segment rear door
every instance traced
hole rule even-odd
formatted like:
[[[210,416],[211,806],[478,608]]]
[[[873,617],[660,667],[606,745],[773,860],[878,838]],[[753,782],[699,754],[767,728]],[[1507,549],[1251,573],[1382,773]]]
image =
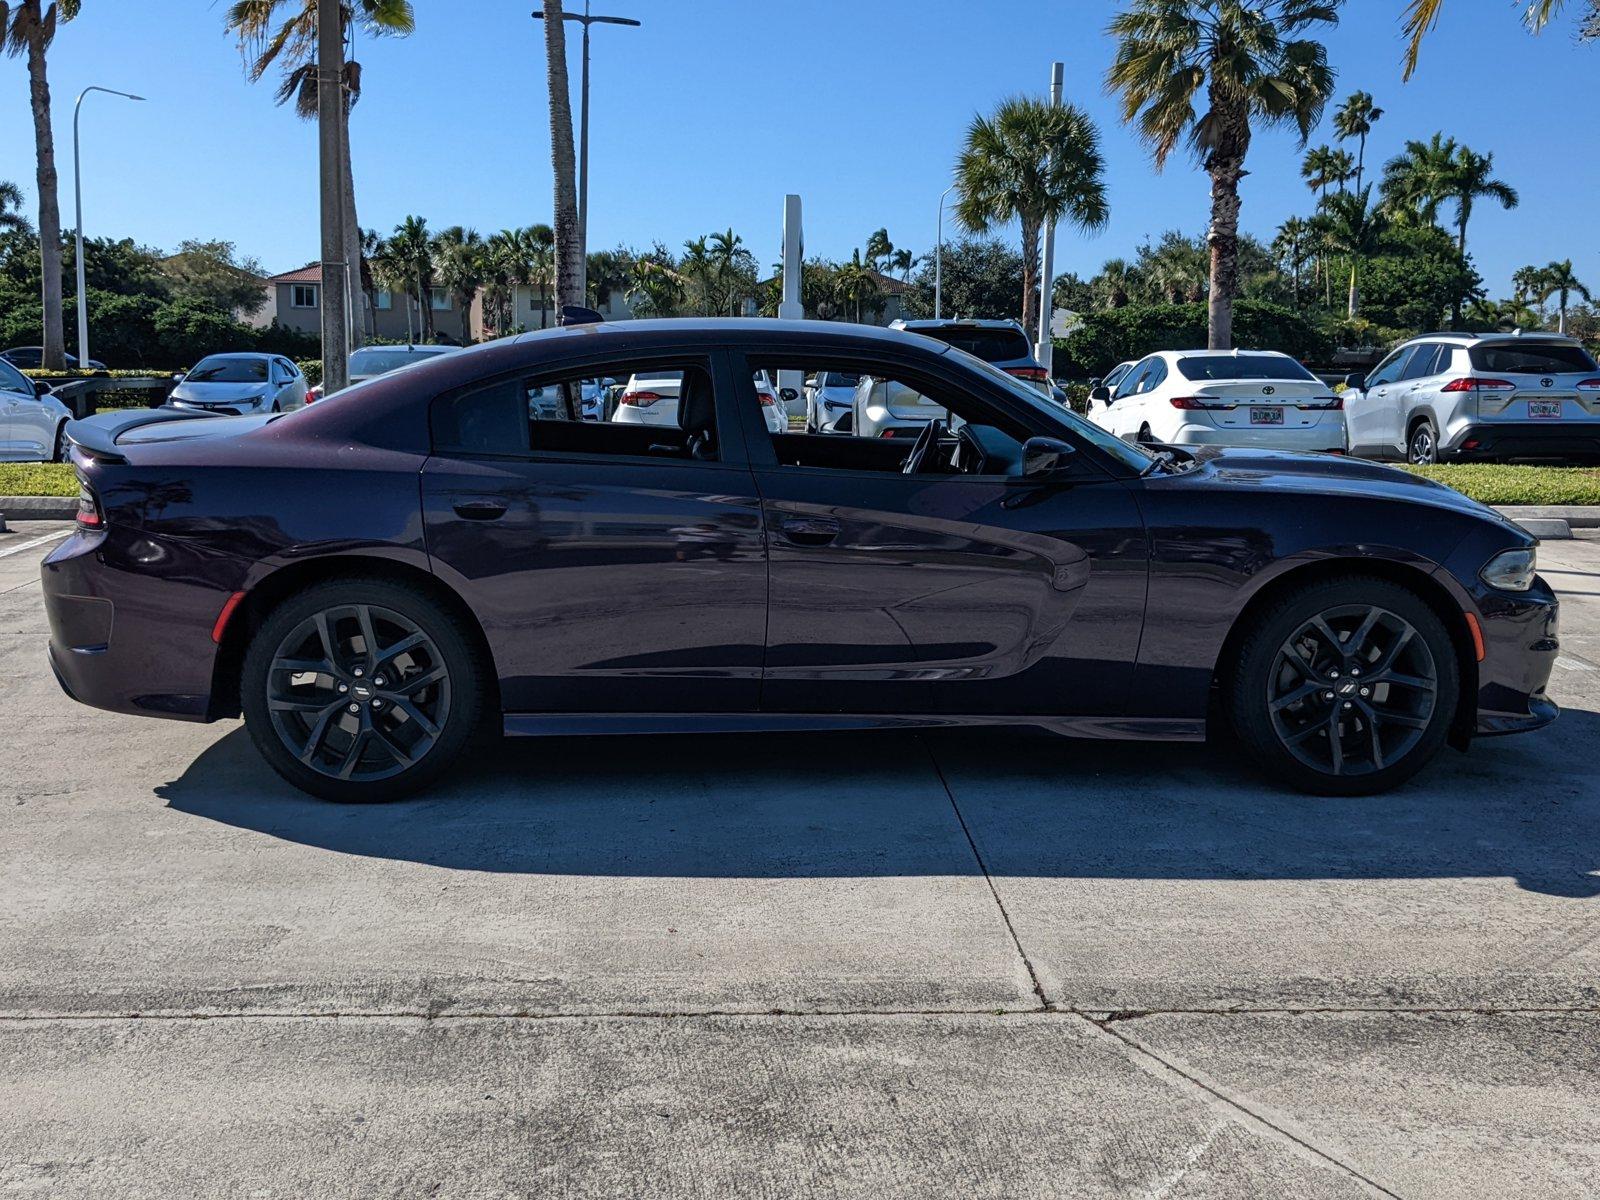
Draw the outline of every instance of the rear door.
[[[505,712],[740,712],[756,708],[766,625],[766,557],[758,494],[737,432],[729,436],[724,367],[710,355],[682,355],[653,361],[598,361],[517,374],[438,398],[432,414],[434,450],[422,473],[422,497],[428,549],[436,570],[464,596],[482,621],[496,659]],[[647,426],[581,420],[583,383],[666,369],[681,372],[685,389],[673,426]]]
[[[1516,342],[1492,341],[1473,346],[1467,351],[1473,375],[1480,380],[1476,390],[1479,420],[1488,423],[1521,422],[1583,425],[1586,434],[1594,426],[1600,426],[1600,387],[1596,383],[1597,368],[1583,348],[1564,342],[1519,338]]]

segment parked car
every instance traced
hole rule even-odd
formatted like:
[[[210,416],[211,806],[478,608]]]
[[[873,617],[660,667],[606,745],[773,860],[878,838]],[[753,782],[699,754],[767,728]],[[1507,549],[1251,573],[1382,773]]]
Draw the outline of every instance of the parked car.
[[[1042,393],[1047,393],[1050,385],[1049,374],[1035,356],[1026,331],[1014,320],[982,319],[898,319],[890,327],[933,338],[963,350],[1032,385]]]
[[[182,409],[203,409],[239,414],[257,412],[279,412],[301,407],[306,403],[307,386],[304,375],[292,361],[281,356],[254,352],[209,355],[187,372],[169,395],[167,404]]]
[[[615,382],[608,378],[576,381],[567,386],[574,388],[579,419],[595,421],[606,419],[604,415],[606,391]],[[554,419],[557,412],[564,416],[567,399],[563,387],[530,387],[528,394],[530,412],[535,418]]]
[[[659,371],[651,375],[631,375],[619,399],[611,420],[617,423],[668,426],[678,426],[678,405],[682,371]]]
[[[1425,335],[1404,343],[1367,375],[1349,375],[1343,395],[1350,453],[1374,459],[1405,459],[1418,465],[1442,461],[1523,458],[1600,461],[1600,368],[1578,340],[1556,334],[1439,334]]]
[[[39,346],[12,347],[0,353],[1,359],[20,369],[41,369],[43,362],[43,348]],[[70,354],[65,354],[65,362],[68,370],[78,370],[78,359]],[[90,358],[86,369],[97,371],[109,369],[103,363]]]
[[[1177,445],[1230,445],[1344,453],[1345,431],[1339,395],[1289,355],[1271,351],[1159,351],[1139,361],[1120,381],[1107,402],[1103,397],[1091,405],[1091,419],[1103,428],[1130,441]]]
[[[787,406],[780,398],[777,391],[766,371],[756,371],[752,377],[762,417],[769,433],[787,433],[789,426]]]
[[[440,345],[375,345],[363,347],[351,353],[347,359],[349,384],[353,384],[447,354],[457,351],[460,347]],[[324,387],[319,384],[308,390],[306,402],[312,403],[324,398]]]
[[[915,439],[931,421],[950,415],[941,401],[900,380],[861,373],[854,396],[853,416],[847,431],[862,437]]]
[[[386,800],[441,777],[483,727],[513,735],[896,728],[926,724],[1030,725],[1090,737],[1197,740],[1224,720],[1253,760],[1307,791],[1349,795],[1391,787],[1423,767],[1445,743],[1541,727],[1558,715],[1545,687],[1559,649],[1554,592],[1535,573],[1535,539],[1496,513],[1431,480],[1351,458],[1205,446],[1146,449],[1110,435],[971,355],[904,333],[814,322],[674,319],[525,334],[375,379],[287,416],[226,417],[161,408],[69,430],[80,484],[78,527],[41,564],[52,664],[71,697],[114,711],[204,722],[241,713],[260,754],[295,786],[337,800]],[[773,433],[757,421],[756,373],[814,370],[820,360],[866,377],[913,379],[948,410],[911,440]],[[638,388],[671,372],[676,421],[645,426],[530,414],[525,391],[605,372]]]
[[[64,447],[63,432],[72,412],[50,394],[45,386],[30,379],[8,362],[0,361],[0,461],[60,461]]]
[[[834,370],[821,370],[806,379],[804,391],[805,406],[805,429],[811,433],[836,433],[839,419],[853,410],[856,389],[860,381],[857,375]]]

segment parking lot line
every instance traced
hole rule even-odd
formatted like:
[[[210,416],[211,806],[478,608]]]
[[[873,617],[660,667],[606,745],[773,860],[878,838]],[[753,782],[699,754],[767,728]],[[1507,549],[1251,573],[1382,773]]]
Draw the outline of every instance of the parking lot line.
[[[73,528],[40,536],[11,547],[0,550],[0,558],[8,557],[36,547],[71,535]]]

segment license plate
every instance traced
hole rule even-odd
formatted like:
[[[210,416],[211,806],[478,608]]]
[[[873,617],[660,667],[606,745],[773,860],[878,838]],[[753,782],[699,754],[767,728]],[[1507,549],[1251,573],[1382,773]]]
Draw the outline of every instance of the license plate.
[[[1562,411],[1562,404],[1558,401],[1528,401],[1528,409],[1530,418],[1560,418]]]
[[[1255,425],[1282,425],[1284,421],[1284,411],[1282,407],[1251,406],[1250,411],[1250,424]]]

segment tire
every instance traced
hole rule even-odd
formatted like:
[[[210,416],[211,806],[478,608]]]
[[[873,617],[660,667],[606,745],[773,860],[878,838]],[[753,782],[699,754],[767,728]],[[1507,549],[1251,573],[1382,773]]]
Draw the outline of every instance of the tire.
[[[1415,465],[1430,465],[1439,462],[1437,430],[1430,419],[1424,419],[1415,425],[1408,436],[1406,457],[1408,462]]]
[[[64,461],[64,436],[65,422],[57,426],[55,433],[50,461],[56,463]]]
[[[485,716],[489,666],[464,623],[415,585],[374,579],[350,578],[323,582],[291,597],[269,614],[248,645],[241,675],[241,705],[252,740],[268,763],[291,784],[318,797],[343,802],[384,802],[417,791],[439,778],[456,760]],[[375,657],[367,651],[367,628],[380,651]],[[291,672],[283,663],[299,662],[305,669]]]
[[[1259,766],[1296,789],[1319,795],[1352,796],[1385,791],[1412,777],[1432,760],[1445,742],[1461,691],[1459,666],[1452,640],[1435,612],[1416,593],[1389,581],[1357,575],[1307,585],[1281,597],[1256,616],[1243,639],[1225,698],[1234,732]],[[1350,649],[1359,634],[1363,644]]]

